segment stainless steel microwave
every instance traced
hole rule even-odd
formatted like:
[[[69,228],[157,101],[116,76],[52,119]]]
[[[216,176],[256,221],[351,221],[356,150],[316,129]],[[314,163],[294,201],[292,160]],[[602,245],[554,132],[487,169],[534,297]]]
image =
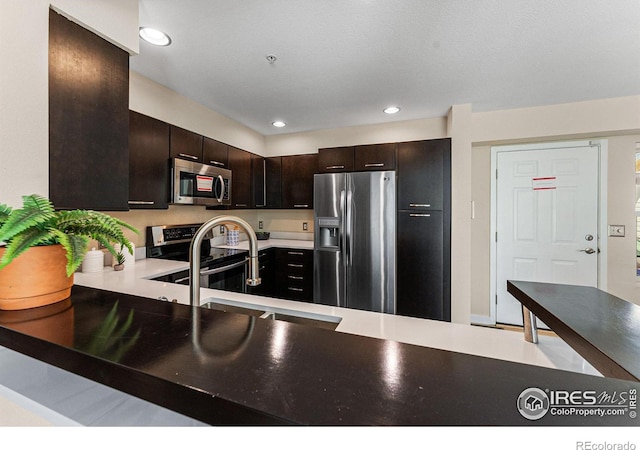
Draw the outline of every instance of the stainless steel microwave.
[[[232,172],[227,169],[212,166],[196,162],[174,158],[172,161],[171,194],[172,196],[171,203],[178,204],[185,204],[215,206],[231,205],[231,190]]]

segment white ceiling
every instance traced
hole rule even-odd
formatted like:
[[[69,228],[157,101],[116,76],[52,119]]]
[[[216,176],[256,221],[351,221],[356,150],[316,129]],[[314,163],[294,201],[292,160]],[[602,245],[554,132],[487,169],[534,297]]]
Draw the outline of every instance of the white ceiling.
[[[168,47],[154,47],[141,41],[140,54],[131,58],[131,69],[251,128],[264,135],[444,116],[451,105],[471,103],[474,112],[570,102],[640,94],[640,0],[140,0],[140,25],[156,27],[168,33],[174,42]],[[382,108],[394,104],[403,109],[393,117],[382,114]],[[288,127],[279,130],[270,125],[275,120],[284,120]],[[276,55],[278,60],[270,65],[265,56]]]

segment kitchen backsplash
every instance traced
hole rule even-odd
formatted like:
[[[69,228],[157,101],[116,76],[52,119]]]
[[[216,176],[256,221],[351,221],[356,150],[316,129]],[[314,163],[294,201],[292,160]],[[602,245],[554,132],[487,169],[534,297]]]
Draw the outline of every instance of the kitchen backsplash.
[[[131,210],[126,212],[112,211],[107,214],[125,221],[137,228],[141,232],[138,236],[127,231],[127,237],[138,247],[146,247],[145,238],[146,227],[156,225],[173,225],[197,223],[202,223],[213,217],[227,214],[237,216],[245,220],[257,231],[267,231],[272,233],[272,237],[285,236],[292,238],[297,237],[304,240],[312,240],[313,232],[313,210],[234,210],[226,211],[208,210],[204,207],[196,206],[170,205],[168,210]],[[214,229],[214,236],[220,236],[219,229]],[[263,229],[259,230],[258,225],[261,220],[263,224]],[[303,225],[306,221],[308,230],[303,231]]]

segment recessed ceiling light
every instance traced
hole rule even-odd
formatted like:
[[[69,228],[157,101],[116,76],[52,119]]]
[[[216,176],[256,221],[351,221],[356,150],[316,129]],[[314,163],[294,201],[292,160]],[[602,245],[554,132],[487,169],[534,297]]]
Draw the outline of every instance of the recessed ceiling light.
[[[167,46],[171,44],[171,40],[169,36],[163,32],[152,28],[146,27],[141,27],[139,30],[139,36],[145,41],[154,45],[161,46]]]
[[[274,121],[272,124],[273,126],[281,128],[281,127],[285,127],[287,125],[282,121]]]
[[[396,106],[391,106],[384,109],[383,112],[387,114],[395,114],[399,112],[400,110],[400,108]]]

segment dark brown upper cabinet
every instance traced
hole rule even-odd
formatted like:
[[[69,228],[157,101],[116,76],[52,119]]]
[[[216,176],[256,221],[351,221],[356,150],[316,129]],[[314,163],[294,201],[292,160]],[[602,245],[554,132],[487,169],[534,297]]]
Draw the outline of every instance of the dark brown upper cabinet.
[[[321,148],[318,152],[318,173],[352,172],[355,166],[355,146],[347,147]]]
[[[228,168],[228,145],[210,138],[204,137],[203,142],[202,155],[202,159],[205,164],[223,168]]]
[[[252,162],[251,153],[247,151],[228,145],[228,167],[232,172],[232,187],[231,191],[232,203],[229,209],[243,209],[252,207],[252,171],[251,173]]]
[[[255,154],[251,154],[252,194],[253,201],[252,203],[252,207],[257,208],[266,208],[267,204],[266,174],[265,158]]]
[[[203,136],[188,130],[172,125],[170,127],[170,146],[171,158],[179,158],[197,162],[202,162],[203,148]]]
[[[169,154],[170,127],[167,123],[131,110],[129,128],[129,199],[128,204],[131,209],[167,209],[169,194],[169,175],[170,171]]]
[[[376,144],[356,146],[354,151],[355,167],[355,171],[372,171],[395,170],[396,166],[396,143],[387,143],[385,144]]]
[[[57,209],[127,210],[129,195],[129,149],[128,145],[129,129],[129,54],[79,25],[50,10],[49,16],[49,197]]]
[[[440,210],[447,209],[450,201],[451,181],[450,177],[451,167],[451,138],[444,138],[425,141],[404,142],[398,144],[398,164],[397,209],[402,210]]]
[[[313,209],[313,175],[317,173],[318,163],[318,153],[312,154],[285,156],[281,157],[282,171],[282,208],[289,209]]]
[[[282,208],[282,157],[270,157],[265,159],[266,189],[266,195],[267,201],[266,208],[275,209]]]

